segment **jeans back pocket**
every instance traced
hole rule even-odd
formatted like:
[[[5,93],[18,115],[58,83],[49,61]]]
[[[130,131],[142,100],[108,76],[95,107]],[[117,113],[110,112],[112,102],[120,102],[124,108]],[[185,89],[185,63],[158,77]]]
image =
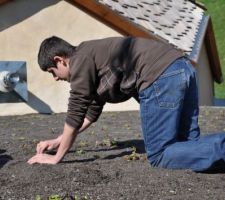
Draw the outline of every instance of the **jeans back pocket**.
[[[161,75],[153,84],[156,99],[159,106],[159,107],[166,108],[174,108],[178,106],[183,101],[186,87],[186,83],[185,70],[182,68]]]

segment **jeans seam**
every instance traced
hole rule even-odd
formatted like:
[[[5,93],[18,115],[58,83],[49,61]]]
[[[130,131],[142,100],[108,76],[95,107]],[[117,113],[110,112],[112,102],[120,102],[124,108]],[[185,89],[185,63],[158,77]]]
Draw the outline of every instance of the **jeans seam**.
[[[172,76],[174,76],[178,74],[183,73],[185,71],[183,67],[182,69],[177,70],[164,74],[160,76],[158,80]],[[156,80],[155,82],[157,82]]]

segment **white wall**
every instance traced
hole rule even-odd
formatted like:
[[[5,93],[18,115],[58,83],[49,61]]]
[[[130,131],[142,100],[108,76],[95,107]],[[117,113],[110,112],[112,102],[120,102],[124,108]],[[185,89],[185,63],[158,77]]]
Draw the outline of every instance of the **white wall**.
[[[41,71],[37,63],[37,54],[41,41],[47,37],[54,35],[61,37],[75,45],[80,43],[81,41],[120,35],[119,33],[104,25],[83,12],[72,5],[65,1],[53,0],[39,0],[37,1],[23,0],[13,1],[0,7],[0,42],[1,46],[0,51],[0,60],[5,61],[27,61],[29,99],[28,103],[0,103],[0,115],[7,115],[22,114],[40,112],[66,112],[69,93],[69,84],[64,82],[55,82],[49,74]],[[123,104],[107,105],[104,110],[133,110],[138,109],[138,104],[133,100]]]
[[[196,68],[198,74],[198,78],[199,96],[199,101],[200,105],[204,105],[211,106],[214,104],[214,82],[212,76],[208,59],[205,45],[203,43],[203,46],[201,50],[199,58],[198,65]]]
[[[47,37],[54,35],[61,37],[75,45],[80,43],[81,41],[120,35],[119,33],[104,25],[67,2],[58,0],[39,0],[37,1],[23,0],[13,1],[0,7],[0,42],[1,46],[0,51],[0,60],[5,61],[27,61],[28,79],[29,99],[28,103],[0,103],[0,115],[7,115],[22,114],[40,112],[66,112],[69,93],[69,84],[64,82],[55,82],[50,75],[41,71],[37,63],[37,54],[41,41]],[[200,105],[213,105],[213,82],[207,58],[205,46],[202,49],[197,68],[198,75],[200,73],[199,80]],[[134,99],[122,104],[107,104],[103,111],[114,110],[120,111],[125,110],[138,110],[139,106]]]

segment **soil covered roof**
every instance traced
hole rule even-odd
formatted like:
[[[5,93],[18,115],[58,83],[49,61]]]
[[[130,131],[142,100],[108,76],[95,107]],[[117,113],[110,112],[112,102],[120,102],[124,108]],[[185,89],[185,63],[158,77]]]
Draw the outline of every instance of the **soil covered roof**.
[[[65,114],[43,115],[37,114],[18,116],[10,116],[0,117],[0,199],[48,199],[54,195],[58,195],[62,199],[108,199],[112,200],[125,199],[149,199],[156,200],[160,199],[164,200],[169,199],[191,199],[200,200],[223,199],[225,195],[225,174],[220,172],[210,173],[195,173],[189,170],[172,170],[155,168],[151,167],[146,159],[143,144],[139,119],[139,112],[136,111],[132,112],[107,112],[103,113],[98,122],[94,124],[86,131],[80,135],[72,148],[61,163],[55,166],[47,165],[28,165],[26,162],[35,152],[36,145],[38,141],[51,138],[55,138],[62,130]],[[225,131],[225,108],[201,107],[199,121],[202,133],[220,132]]]

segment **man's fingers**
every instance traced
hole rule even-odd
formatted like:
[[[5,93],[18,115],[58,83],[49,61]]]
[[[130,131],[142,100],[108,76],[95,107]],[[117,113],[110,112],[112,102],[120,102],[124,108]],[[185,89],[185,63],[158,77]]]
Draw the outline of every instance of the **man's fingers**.
[[[41,153],[42,149],[42,147],[40,143],[38,145],[37,143],[36,151],[38,154]]]
[[[39,154],[43,153],[45,149],[46,149],[48,145],[46,143],[42,142],[41,142],[39,143],[38,143],[36,148],[36,152]]]
[[[36,152],[39,153],[40,149],[40,144],[37,144],[36,148]]]
[[[53,145],[48,145],[47,150],[52,150],[53,149]]]
[[[46,154],[37,154],[31,158],[26,162],[31,165],[36,163],[45,164],[57,164],[57,163],[54,156]]]
[[[28,160],[28,164],[35,164],[36,162],[36,155],[34,156]]]
[[[35,163],[31,158],[29,161],[28,159],[28,164],[30,164],[30,165]]]

